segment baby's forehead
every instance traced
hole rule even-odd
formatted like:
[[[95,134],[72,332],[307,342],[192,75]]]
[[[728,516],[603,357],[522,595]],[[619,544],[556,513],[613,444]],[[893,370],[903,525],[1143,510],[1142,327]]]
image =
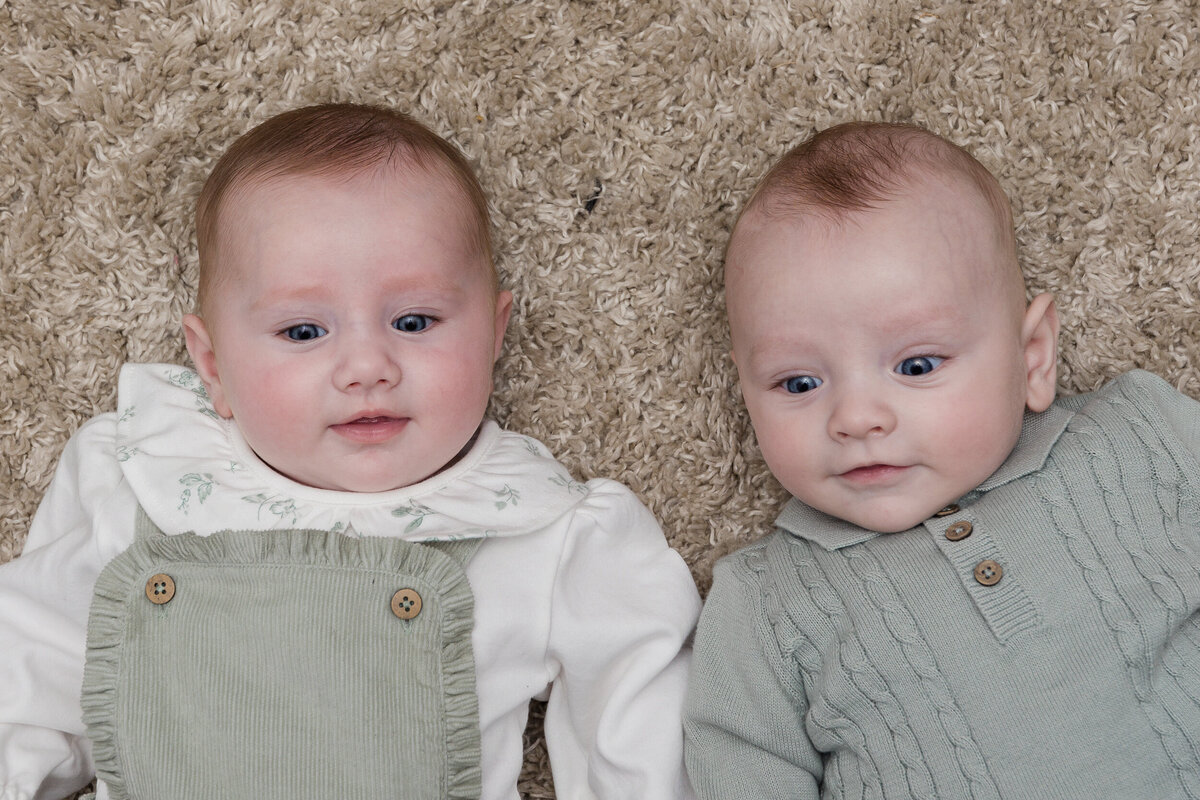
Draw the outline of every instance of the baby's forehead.
[[[302,230],[324,239],[340,235],[335,228],[325,229],[305,223],[327,203],[330,218],[345,219],[342,201],[347,197],[377,197],[381,209],[393,197],[412,192],[440,211],[436,216],[439,235],[476,261],[494,285],[498,280],[492,258],[485,220],[481,220],[471,199],[449,170],[421,165],[392,165],[355,170],[297,170],[250,173],[231,183],[220,205],[213,244],[213,256],[203,268],[214,285],[246,270],[255,271],[256,260],[231,256],[249,243],[261,243],[263,230],[275,230],[273,242],[284,236],[291,225],[310,225]],[[363,218],[367,224],[390,225],[386,211],[375,222],[373,215]],[[293,221],[290,209],[301,209],[299,217]],[[404,200],[402,207],[412,207]]]
[[[870,208],[832,212],[823,209],[781,208],[762,203],[746,211],[735,230],[726,253],[725,281],[730,304],[757,293],[746,291],[750,286],[776,282],[791,274],[790,286],[803,288],[812,280],[843,282],[861,263],[892,264],[886,275],[906,275],[913,282],[946,281],[977,294],[989,290],[1024,298],[1024,284],[1014,250],[987,200],[971,187],[948,185],[937,187],[914,187]]]
[[[471,198],[451,169],[440,164],[406,161],[378,164],[357,168],[332,167],[308,170],[294,169],[279,171],[267,169],[247,173],[231,183],[221,204],[216,234],[218,242],[225,241],[263,218],[268,212],[272,195],[303,195],[309,203],[319,205],[326,199],[332,201],[345,193],[347,188],[370,183],[372,189],[384,189],[380,194],[415,192],[437,199],[438,204],[453,210],[439,219],[442,228],[455,230],[464,240],[473,240],[490,261],[487,222],[481,218]]]

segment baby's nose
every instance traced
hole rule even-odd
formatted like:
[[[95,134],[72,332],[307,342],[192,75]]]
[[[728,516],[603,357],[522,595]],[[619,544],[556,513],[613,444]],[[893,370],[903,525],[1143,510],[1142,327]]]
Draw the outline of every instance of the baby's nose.
[[[361,389],[369,389],[381,386],[392,386],[400,381],[402,374],[400,367],[387,346],[386,337],[364,336],[347,337],[342,346],[334,377],[335,382],[342,390]]]
[[[864,438],[885,435],[894,430],[897,420],[895,412],[889,403],[878,395],[868,391],[856,391],[839,397],[829,421],[829,432],[832,437],[839,440]]]

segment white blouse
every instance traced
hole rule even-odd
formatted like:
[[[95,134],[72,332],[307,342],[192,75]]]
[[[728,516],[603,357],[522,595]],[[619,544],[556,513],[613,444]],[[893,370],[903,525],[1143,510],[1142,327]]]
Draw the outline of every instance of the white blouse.
[[[90,419],[70,440],[28,534],[24,554],[0,569],[0,800],[63,796],[91,780],[95,770],[79,714],[88,609],[100,569],[132,543],[137,505],[166,533],[295,528],[334,530],[350,536],[391,536],[413,541],[486,538],[465,570],[475,596],[474,647],[481,731],[483,798],[517,800],[516,782],[522,765],[522,737],[531,697],[548,700],[545,731],[557,795],[564,798],[690,798],[682,766],[680,713],[687,674],[687,640],[699,613],[699,597],[685,562],[669,547],[653,516],[626,487],[609,480],[575,481],[538,441],[485,422],[473,446],[456,464],[418,484],[384,493],[343,493],[302,486],[273,471],[250,450],[235,425],[215,414],[194,371],[169,365],[126,365],[120,376],[117,411]]]

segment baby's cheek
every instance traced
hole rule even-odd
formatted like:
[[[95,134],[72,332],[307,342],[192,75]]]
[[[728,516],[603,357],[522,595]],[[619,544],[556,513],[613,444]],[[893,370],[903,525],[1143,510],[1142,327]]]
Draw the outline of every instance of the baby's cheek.
[[[442,361],[432,368],[438,375],[436,382],[444,394],[464,405],[474,405],[487,400],[493,390],[493,365],[489,356],[481,351],[466,358],[460,355],[458,359]]]
[[[764,430],[758,434],[761,452],[769,470],[782,486],[792,494],[800,497],[808,495],[817,481],[812,459],[816,452],[815,448],[806,445],[800,440],[802,437],[789,436],[786,430]]]
[[[306,391],[285,375],[265,371],[250,390],[242,392],[238,409],[235,409],[235,419],[248,439],[260,439],[259,446],[285,447],[288,441],[299,436],[304,427],[316,424],[319,416],[320,398],[314,396],[311,390]]]
[[[251,413],[262,422],[283,426],[293,424],[301,414],[301,409],[307,409],[307,416],[315,416],[316,398],[311,396],[311,392],[300,391],[298,386],[291,385],[285,380],[274,380],[268,375],[257,381],[253,391],[249,393],[243,404],[246,413]]]
[[[1014,447],[1020,431],[1020,423],[1014,424],[1009,415],[994,407],[990,413],[959,413],[946,416],[937,436],[942,455],[954,471],[961,475],[965,492],[982,482],[1002,464]],[[981,411],[984,404],[976,403],[976,407]]]

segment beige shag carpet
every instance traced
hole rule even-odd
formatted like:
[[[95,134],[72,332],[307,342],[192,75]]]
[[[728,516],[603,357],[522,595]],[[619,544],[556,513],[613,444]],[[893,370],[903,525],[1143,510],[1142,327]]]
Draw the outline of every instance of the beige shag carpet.
[[[179,318],[192,306],[197,270],[191,206],[207,171],[231,139],[274,112],[323,100],[386,103],[408,111],[459,145],[475,163],[494,204],[500,269],[517,302],[498,375],[493,414],[505,425],[541,438],[580,477],[608,476],[630,484],[657,516],[705,589],[714,557],[763,534],[783,498],[762,464],[739,396],[723,316],[721,254],[735,210],[772,159],[820,127],[855,118],[918,122],[972,149],[1012,194],[1030,290],[1056,292],[1063,321],[1061,389],[1084,391],[1135,365],[1161,374],[1192,396],[1200,396],[1200,10],[1194,0],[979,0],[711,0],[600,2],[410,0],[0,0],[0,562],[19,554],[32,515],[66,439],[89,416],[113,408],[117,370],[122,361],[185,361]],[[530,798],[554,797],[535,714],[521,789]]]

